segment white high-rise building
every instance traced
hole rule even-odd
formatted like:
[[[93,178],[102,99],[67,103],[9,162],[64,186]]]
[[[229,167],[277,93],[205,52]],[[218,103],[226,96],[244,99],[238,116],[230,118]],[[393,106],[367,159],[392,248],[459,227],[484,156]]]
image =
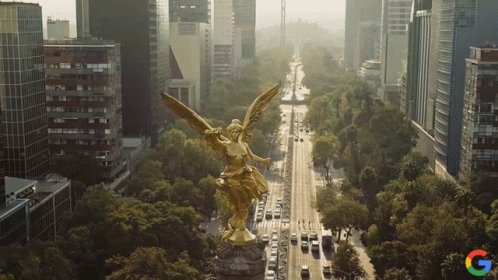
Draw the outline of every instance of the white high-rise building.
[[[402,73],[405,72],[402,65],[406,65],[408,36],[407,24],[410,22],[410,18],[413,0],[383,0],[382,11],[381,38],[381,60],[382,70],[381,85],[382,89],[380,98],[385,102],[397,106],[399,103],[399,80]]]
[[[198,110],[200,109],[203,96],[207,91],[209,72],[209,62],[210,58],[209,51],[209,41],[210,27],[208,24],[199,22],[170,22],[170,63],[171,79],[168,92],[190,107]]]
[[[47,20],[47,39],[50,40],[59,40],[68,39],[69,37],[69,21],[67,20],[58,20],[60,19],[53,20],[50,16]]]

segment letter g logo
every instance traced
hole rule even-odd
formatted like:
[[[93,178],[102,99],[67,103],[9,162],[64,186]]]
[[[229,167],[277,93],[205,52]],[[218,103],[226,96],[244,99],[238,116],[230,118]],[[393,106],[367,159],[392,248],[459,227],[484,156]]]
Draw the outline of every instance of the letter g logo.
[[[487,252],[483,250],[478,249],[471,252],[467,255],[465,262],[466,267],[469,273],[473,275],[474,276],[483,276],[487,274],[491,269],[492,264],[491,260],[478,260],[478,266],[482,267],[479,269],[477,269],[472,266],[472,261],[474,257],[479,256],[485,257],[487,256]]]

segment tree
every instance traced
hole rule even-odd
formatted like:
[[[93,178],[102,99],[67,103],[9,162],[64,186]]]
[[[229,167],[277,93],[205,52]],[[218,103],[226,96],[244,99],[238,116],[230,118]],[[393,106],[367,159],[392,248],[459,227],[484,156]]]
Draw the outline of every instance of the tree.
[[[312,153],[313,163],[318,166],[322,167],[325,178],[328,185],[332,185],[332,178],[330,173],[330,169],[333,163],[333,159],[337,157],[337,153],[339,149],[339,142],[335,136],[331,135],[320,135],[314,139]]]
[[[486,232],[489,239],[490,244],[493,251],[492,251],[495,255],[498,254],[498,199],[491,204],[491,215],[487,221]]]
[[[343,271],[356,276],[365,276],[366,274],[360,262],[358,253],[355,250],[353,246],[346,241],[341,241],[337,247],[337,251],[332,260],[332,268],[338,270],[339,275]]]
[[[78,279],[82,280],[86,279],[90,280],[99,278],[98,270],[94,269],[99,266],[97,263],[98,256],[96,251],[95,244],[92,238],[90,230],[87,226],[78,226],[70,229],[57,241],[58,247],[71,262],[76,265],[75,271],[77,271]]]
[[[468,273],[464,266],[461,264],[465,262],[465,256],[459,253],[451,253],[446,256],[441,266],[441,271],[443,279],[454,280],[464,280],[469,278]]]
[[[403,177],[410,181],[414,180],[427,170],[427,168],[429,161],[427,157],[423,156],[418,152],[411,152],[402,159],[401,168],[401,173]]]
[[[375,169],[370,166],[366,166],[361,172],[359,178],[359,185],[363,193],[365,203],[368,209],[372,211],[375,205],[375,198],[378,192],[380,192],[382,188],[377,179],[377,175]]]
[[[351,232],[354,227],[362,227],[366,225],[368,217],[368,211],[365,206],[358,203],[342,197],[337,200],[337,203],[328,208],[326,208],[323,214],[322,221],[325,228],[329,228],[333,230],[338,232],[338,240],[340,240],[342,230],[345,230],[347,234],[347,240],[351,233]]]
[[[200,275],[198,271],[189,265],[188,261],[183,260],[183,259],[173,264],[168,262],[166,253],[162,248],[152,247],[147,248],[139,247],[126,258],[117,256],[107,259],[106,262],[107,266],[112,267],[113,269],[112,273],[105,278],[108,280],[157,280],[168,279],[177,280],[200,279]]]
[[[395,268],[400,269],[405,269],[413,274],[415,270],[416,262],[416,252],[410,249],[407,244],[399,241],[388,241],[379,245],[375,245],[371,246],[368,250],[368,254],[374,267],[376,272],[379,276],[384,277],[387,272],[391,269]]]
[[[108,188],[103,184],[89,187],[77,205],[72,218],[69,222],[70,225],[79,225],[96,224],[105,222],[108,214],[111,211],[117,206],[118,200],[118,195]]]
[[[386,272],[383,278],[385,280],[411,280],[413,279],[407,270],[403,268],[389,268]]]
[[[74,268],[75,268],[74,264],[64,257],[61,251],[57,248],[53,246],[50,246],[42,250],[40,261],[41,274],[43,275],[43,279],[52,280],[73,280],[76,274]]]

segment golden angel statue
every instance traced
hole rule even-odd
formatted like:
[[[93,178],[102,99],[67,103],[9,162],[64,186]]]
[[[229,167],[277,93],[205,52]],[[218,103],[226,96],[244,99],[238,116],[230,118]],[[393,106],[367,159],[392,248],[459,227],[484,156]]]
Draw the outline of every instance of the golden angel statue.
[[[222,153],[226,161],[226,166],[216,182],[227,201],[232,214],[228,222],[228,227],[221,240],[237,244],[249,244],[255,242],[256,238],[246,227],[246,223],[250,207],[255,199],[260,199],[268,190],[268,185],[265,179],[256,167],[249,165],[250,161],[260,162],[269,167],[271,163],[271,158],[262,158],[252,153],[248,143],[250,139],[252,130],[256,123],[261,117],[263,112],[268,106],[272,98],[279,92],[280,84],[276,84],[259,95],[248,108],[243,123],[235,118],[227,128],[227,136],[222,135],[221,128],[213,128],[199,115],[176,99],[165,93],[161,94],[163,101],[176,115],[188,122],[189,126],[201,134],[211,147],[216,151]]]

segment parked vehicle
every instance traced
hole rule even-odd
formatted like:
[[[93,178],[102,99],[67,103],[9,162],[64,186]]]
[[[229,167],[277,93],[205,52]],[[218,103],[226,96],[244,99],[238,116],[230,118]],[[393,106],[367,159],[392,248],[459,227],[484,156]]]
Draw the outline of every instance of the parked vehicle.
[[[330,251],[334,249],[333,237],[330,229],[323,229],[322,232],[322,247],[324,251]]]

